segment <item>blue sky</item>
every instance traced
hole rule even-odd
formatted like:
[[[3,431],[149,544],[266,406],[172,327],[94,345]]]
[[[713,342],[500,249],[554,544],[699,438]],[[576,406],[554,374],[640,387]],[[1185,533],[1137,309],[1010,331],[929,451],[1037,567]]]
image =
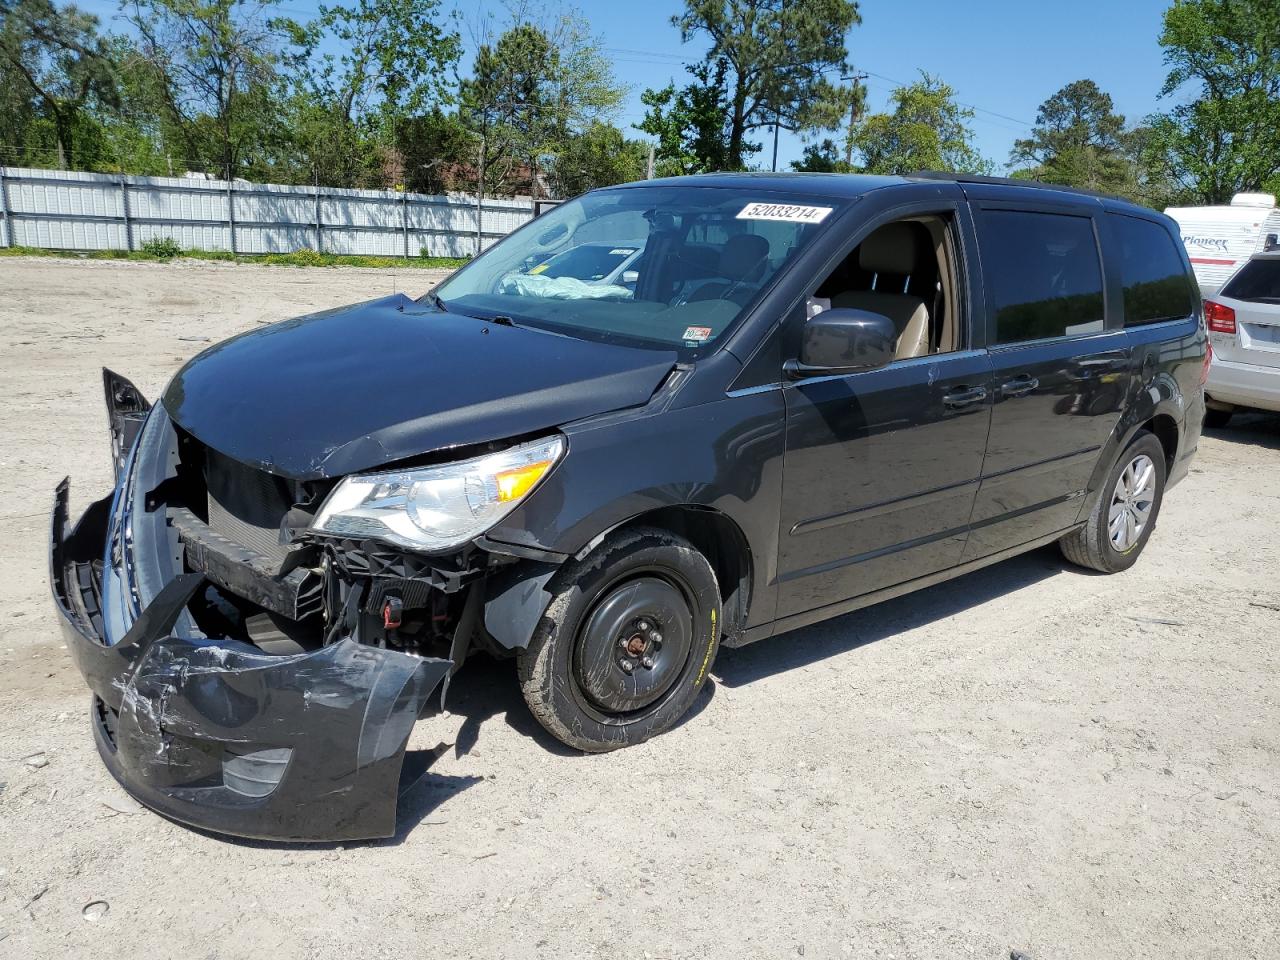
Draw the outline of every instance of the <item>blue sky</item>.
[[[1164,106],[1156,101],[1165,73],[1157,40],[1167,0],[1078,0],[1069,4],[1017,0],[861,0],[862,24],[851,31],[848,43],[852,65],[869,74],[869,109],[883,109],[894,86],[917,79],[921,68],[937,75],[956,89],[959,100],[979,109],[972,123],[978,148],[1002,168],[1015,138],[1025,135],[1041,102],[1069,81],[1091,77],[1114,98],[1117,110],[1133,122]],[[620,121],[629,126],[644,117],[638,94],[647,86],[657,87],[684,76],[680,60],[701,58],[706,44],[695,40],[683,46],[669,19],[683,8],[682,0],[646,0],[642,3],[613,0],[582,0],[579,5],[614,56],[617,75],[634,89]],[[779,151],[779,168],[801,155],[802,143],[783,131]],[[768,164],[770,151],[766,148],[754,160]]]
[[[1131,123],[1166,105],[1157,101],[1165,73],[1157,38],[1168,0],[1077,0],[1070,4],[1008,0],[861,0],[862,23],[849,34],[850,64],[869,75],[869,110],[882,110],[894,86],[917,79],[921,68],[940,77],[955,89],[960,101],[978,110],[972,122],[979,150],[1003,168],[1014,140],[1028,132],[1040,103],[1065,84],[1084,77],[1094,79]],[[576,5],[585,15],[614,62],[616,75],[631,89],[618,123],[628,130],[644,117],[639,95],[644,89],[687,80],[682,63],[702,58],[707,45],[699,39],[683,45],[669,19],[683,8],[683,0],[577,0]],[[486,13],[502,18],[504,0],[444,0],[460,17],[464,39],[468,39],[467,23]],[[800,156],[804,144],[785,130],[780,139],[779,168]],[[282,0],[279,9],[301,19],[315,13],[318,0]],[[78,0],[79,5],[110,23],[116,0]],[[771,151],[766,147],[754,160],[768,166]],[[770,134],[762,130],[755,138],[771,144]],[[545,6],[554,9],[558,0],[546,0]]]

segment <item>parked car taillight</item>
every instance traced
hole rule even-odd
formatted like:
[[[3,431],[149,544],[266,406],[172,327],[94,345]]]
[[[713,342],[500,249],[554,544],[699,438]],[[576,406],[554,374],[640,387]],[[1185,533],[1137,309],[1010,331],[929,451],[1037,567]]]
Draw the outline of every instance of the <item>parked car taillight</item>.
[[[1205,300],[1204,305],[1204,312],[1209,330],[1213,332],[1236,334],[1236,324],[1235,311],[1231,308],[1211,300]]]

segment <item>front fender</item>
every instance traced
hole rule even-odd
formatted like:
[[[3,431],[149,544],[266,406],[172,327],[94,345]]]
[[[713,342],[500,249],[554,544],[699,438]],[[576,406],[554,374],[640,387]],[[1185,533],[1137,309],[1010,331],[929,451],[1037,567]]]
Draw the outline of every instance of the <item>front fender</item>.
[[[490,539],[573,557],[603,534],[636,517],[669,507],[706,507],[727,516],[743,534],[752,558],[751,608],[745,621],[751,626],[772,618],[785,421],[782,390],[769,388],[742,392],[700,405],[639,415],[634,412],[593,419],[565,427],[569,452],[531,497],[487,535]]]

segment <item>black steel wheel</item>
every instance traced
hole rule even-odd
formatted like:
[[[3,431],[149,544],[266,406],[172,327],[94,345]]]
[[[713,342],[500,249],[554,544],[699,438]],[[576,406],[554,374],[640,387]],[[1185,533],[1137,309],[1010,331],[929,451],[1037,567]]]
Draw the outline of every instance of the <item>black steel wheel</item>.
[[[660,529],[636,528],[610,537],[581,561],[568,564],[553,582],[553,601],[528,647],[520,653],[518,665],[522,691],[534,716],[562,742],[585,751],[600,752],[640,742],[671,728],[693,704],[717,651],[720,632],[720,597],[715,575],[705,557],[683,539]]]

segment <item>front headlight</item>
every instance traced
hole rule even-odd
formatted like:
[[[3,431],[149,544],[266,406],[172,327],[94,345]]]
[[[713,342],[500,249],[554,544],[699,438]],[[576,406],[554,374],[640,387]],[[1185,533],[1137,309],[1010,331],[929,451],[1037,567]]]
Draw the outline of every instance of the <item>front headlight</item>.
[[[375,474],[353,475],[344,478],[326,499],[311,529],[316,532],[356,539],[377,538],[417,550],[437,551],[456,547],[485,532],[515,508],[562,456],[566,441],[559,435],[474,459],[418,469]]]

